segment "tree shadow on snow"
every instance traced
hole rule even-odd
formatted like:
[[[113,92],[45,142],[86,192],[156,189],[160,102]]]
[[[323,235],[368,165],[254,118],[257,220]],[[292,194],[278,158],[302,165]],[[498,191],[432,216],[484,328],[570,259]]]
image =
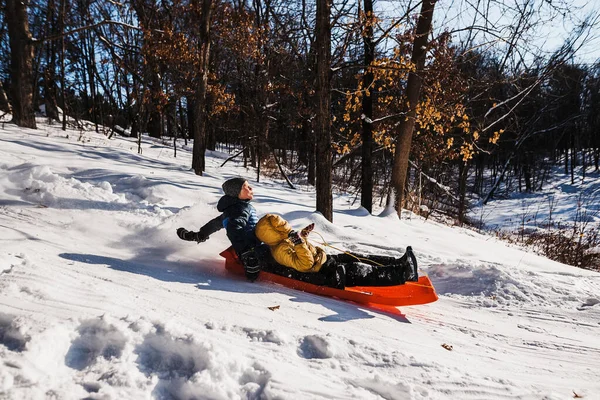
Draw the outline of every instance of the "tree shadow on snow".
[[[66,153],[71,154],[75,153],[79,156],[88,159],[99,160],[108,159],[124,165],[132,165],[131,163],[144,167],[152,168],[159,167],[170,168],[174,167],[171,162],[154,159],[151,159],[140,155],[129,153],[126,149],[104,148],[84,143],[71,143],[73,146],[68,149],[58,144],[33,142],[24,140],[12,140],[13,143],[43,151],[49,151],[53,154]]]

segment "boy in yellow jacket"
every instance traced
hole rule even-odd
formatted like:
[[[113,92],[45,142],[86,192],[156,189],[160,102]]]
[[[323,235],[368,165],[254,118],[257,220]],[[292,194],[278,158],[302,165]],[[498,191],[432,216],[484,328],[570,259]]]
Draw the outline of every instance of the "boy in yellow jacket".
[[[300,233],[293,231],[289,223],[278,215],[272,214],[267,214],[260,219],[255,229],[255,234],[258,239],[270,247],[272,256],[277,263],[294,269],[300,272],[318,272],[326,261],[327,257],[323,249],[319,247],[315,247],[311,244],[307,242],[306,237],[315,225],[311,224]]]
[[[314,227],[312,223],[299,233],[293,230],[288,222],[278,215],[267,214],[258,221],[255,230],[255,234],[258,239],[270,247],[272,257],[278,264],[300,272],[305,275],[293,274],[280,269],[272,272],[311,282],[311,274],[314,278],[315,284],[321,274],[325,285],[341,288],[348,286],[390,286],[403,284],[407,281],[418,281],[416,259],[410,246],[402,257],[398,258],[393,257],[372,255],[364,256],[355,256],[348,254],[337,254],[327,255],[322,248],[314,246],[307,241],[307,237]]]

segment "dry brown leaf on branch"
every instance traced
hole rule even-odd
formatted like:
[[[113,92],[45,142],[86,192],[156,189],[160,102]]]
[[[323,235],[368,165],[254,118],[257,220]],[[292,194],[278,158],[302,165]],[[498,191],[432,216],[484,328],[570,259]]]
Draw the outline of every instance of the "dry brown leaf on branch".
[[[453,346],[445,343],[444,344],[440,345],[444,348],[449,351],[452,351],[453,350]]]
[[[271,309],[269,310],[274,311],[280,308],[280,306],[278,305],[276,306],[269,306],[268,309]]]

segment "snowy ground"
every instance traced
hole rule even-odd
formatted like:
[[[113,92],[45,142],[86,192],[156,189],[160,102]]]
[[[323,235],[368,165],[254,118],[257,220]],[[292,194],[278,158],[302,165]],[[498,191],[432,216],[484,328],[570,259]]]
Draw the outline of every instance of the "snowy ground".
[[[26,130],[7,124],[0,128],[0,399],[559,399],[600,399],[600,274],[559,264],[469,230],[449,227],[416,218],[399,220],[394,216],[370,216],[341,196],[335,199],[334,225],[314,213],[314,193],[305,186],[292,191],[279,181],[253,182],[254,173],[233,162],[219,168],[227,154],[209,153],[207,173],[201,178],[189,170],[191,154],[183,148],[174,159],[172,149],[147,140],[141,156],[134,141],[92,133],[64,132],[41,123],[38,130]],[[178,240],[174,231],[180,226],[195,230],[216,215],[215,205],[221,194],[220,183],[236,174],[249,178],[255,189],[258,214],[278,212],[299,228],[311,221],[331,245],[351,251],[396,255],[412,244],[420,261],[421,272],[429,274],[441,298],[433,304],[402,308],[403,318],[265,283],[251,283],[228,276],[218,253],[229,245],[223,230],[202,245]]]

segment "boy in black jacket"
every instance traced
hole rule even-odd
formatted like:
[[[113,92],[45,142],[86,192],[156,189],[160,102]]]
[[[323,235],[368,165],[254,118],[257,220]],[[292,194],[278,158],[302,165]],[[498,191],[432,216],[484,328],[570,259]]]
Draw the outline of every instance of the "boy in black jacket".
[[[250,202],[253,198],[253,189],[244,178],[233,178],[226,181],[222,186],[225,195],[218,202],[217,209],[221,214],[200,228],[198,232],[189,231],[183,228],[177,229],[177,235],[183,240],[202,242],[206,241],[210,235],[225,227],[227,235],[245,268],[247,278],[254,281],[260,272],[259,262],[254,249],[261,244],[254,232],[258,220],[256,211]]]

